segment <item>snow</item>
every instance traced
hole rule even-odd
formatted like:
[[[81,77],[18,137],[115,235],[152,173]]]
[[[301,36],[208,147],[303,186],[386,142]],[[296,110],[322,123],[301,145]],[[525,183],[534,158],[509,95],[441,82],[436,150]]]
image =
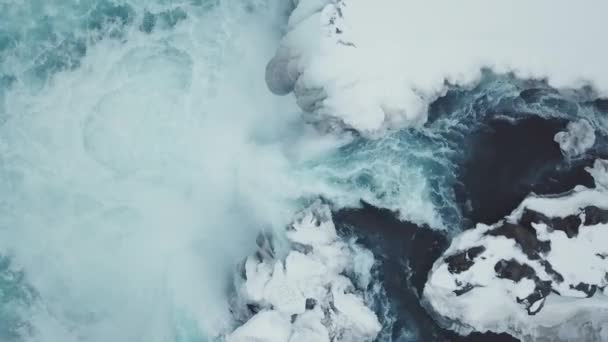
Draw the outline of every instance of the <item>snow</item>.
[[[291,332],[289,327],[290,323],[288,317],[283,315],[276,311],[264,311],[257,314],[250,320],[233,332],[226,340],[228,342],[279,342],[288,341]]]
[[[520,0],[491,3],[481,0],[442,3],[417,0],[302,0],[297,2],[281,45],[267,67],[268,86],[277,94],[294,93],[301,107],[306,111],[322,117],[331,117],[364,133],[376,133],[388,128],[418,125],[425,122],[427,105],[446,91],[446,83],[468,86],[477,81],[484,66],[498,72],[513,72],[518,76],[529,78],[546,78],[551,86],[562,88],[591,84],[604,96],[608,90],[608,73],[604,62],[608,57],[608,50],[603,43],[604,13],[608,13],[608,2],[593,0],[583,6],[574,6],[567,0],[542,0],[531,2]]]
[[[370,251],[356,244],[354,240],[345,241],[337,235],[329,207],[318,200],[296,216],[293,223],[287,228],[286,235],[291,248],[283,259],[275,255],[276,251],[266,235],[258,239],[259,251],[245,260],[243,267],[244,276],[237,279],[237,295],[233,310],[245,323],[226,336],[228,341],[290,342],[307,341],[372,341],[380,331],[381,326],[376,315],[366,304],[363,296],[371,280],[371,269],[375,261]]]
[[[594,129],[588,121],[584,120],[579,121],[571,122],[567,125],[567,131],[559,132],[555,135],[554,141],[558,143],[563,154],[570,159],[581,155],[594,146],[596,139]]]
[[[594,206],[602,210],[608,210],[608,189],[600,186],[608,174],[605,161],[597,160],[592,168],[587,169],[596,180],[597,187],[591,189],[580,186],[570,193],[548,197],[530,196],[505,220],[513,224],[519,224],[525,209],[536,211],[550,218],[563,218],[574,215],[581,218],[577,236],[568,237],[564,231],[551,228],[546,223],[531,223],[538,240],[550,242],[550,248],[547,252],[539,251],[534,257],[527,254],[515,240],[501,235],[496,236],[487,234],[503,226],[505,221],[489,226],[481,224],[456,236],[444,254],[434,265],[424,290],[423,300],[434,314],[445,319],[438,319],[447,327],[466,335],[473,331],[483,331],[506,332],[525,341],[532,340],[540,336],[557,340],[569,340],[570,331],[576,331],[575,337],[593,340],[605,340],[607,336],[601,329],[608,321],[608,298],[603,292],[608,284],[608,261],[606,257],[608,253],[608,222],[585,225],[585,207]],[[473,263],[467,270],[451,273],[445,257],[482,245],[486,249],[474,258]],[[495,266],[503,260],[512,260],[533,270],[533,274],[518,281],[499,277]],[[544,283],[549,284],[551,291],[539,297],[535,296]],[[578,288],[581,284],[598,290],[586,292]],[[561,280],[546,268],[546,263],[561,276]],[[467,288],[471,289],[459,295],[455,291]],[[583,324],[589,328],[582,329]]]

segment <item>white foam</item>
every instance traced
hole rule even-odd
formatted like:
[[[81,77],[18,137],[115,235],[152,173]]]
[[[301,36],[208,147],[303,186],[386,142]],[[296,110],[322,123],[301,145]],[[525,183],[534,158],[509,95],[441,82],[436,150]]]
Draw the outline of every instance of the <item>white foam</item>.
[[[32,339],[46,341],[131,341],[204,340],[215,337],[232,324],[226,290],[234,265],[252,251],[246,247],[256,237],[258,225],[283,228],[295,209],[294,201],[305,195],[298,178],[290,176],[288,151],[277,136],[294,116],[297,109],[292,100],[273,97],[264,86],[264,66],[277,42],[276,26],[282,20],[278,2],[252,3],[223,2],[208,9],[184,7],[189,17],[170,30],[156,30],[146,35],[133,23],[120,39],[105,39],[90,45],[78,68],[57,73],[40,88],[32,88],[18,76],[4,103],[7,114],[0,129],[0,253],[9,256],[39,295],[24,319],[31,325]],[[43,3],[45,9],[72,14],[58,2]],[[137,16],[142,16],[146,7],[138,2],[132,4]],[[159,1],[155,11],[175,6]],[[84,23],[69,28],[77,31]]]
[[[559,144],[562,152],[567,158],[574,158],[579,156],[586,152],[588,149],[592,148],[595,143],[596,138],[594,129],[588,121],[584,120],[577,121],[568,123],[566,131],[559,132],[554,136],[554,141]]]
[[[606,96],[608,89],[608,74],[604,61],[608,59],[608,50],[603,43],[604,15],[608,10],[608,4],[600,0],[593,0],[581,6],[574,6],[568,1],[541,0],[532,3],[522,0],[491,3],[481,0],[462,2],[441,2],[386,0],[373,1],[362,0],[301,0],[293,13],[290,27],[267,70],[270,88],[278,94],[293,91],[303,109],[318,114],[337,118],[349,126],[370,134],[384,128],[417,125],[425,121],[427,105],[445,91],[445,82],[467,85],[478,79],[482,67],[489,67],[498,72],[513,72],[522,77],[546,78],[554,87],[576,87],[588,82]]]
[[[586,168],[586,171],[591,174],[594,179],[595,184],[598,189],[607,190],[608,188],[608,160],[597,159],[594,163],[593,167]]]

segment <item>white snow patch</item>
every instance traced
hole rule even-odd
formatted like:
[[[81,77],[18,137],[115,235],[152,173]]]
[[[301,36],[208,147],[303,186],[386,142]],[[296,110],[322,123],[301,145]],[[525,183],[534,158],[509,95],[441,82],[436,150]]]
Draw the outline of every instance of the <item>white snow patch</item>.
[[[226,339],[227,342],[279,342],[288,341],[291,333],[289,318],[276,311],[263,311],[254,316],[242,326],[237,329],[230,335]]]
[[[608,71],[605,67],[608,53],[602,34],[605,30],[605,15],[608,11],[608,2],[593,0],[583,6],[573,6],[569,0],[554,0],[489,2],[481,0],[461,2],[442,2],[387,0],[302,0],[297,2],[281,45],[267,67],[268,86],[279,95],[293,91],[300,105],[305,111],[334,118],[362,132],[373,133],[387,128],[417,125],[426,121],[427,105],[446,91],[446,82],[468,86],[478,80],[482,67],[488,67],[497,72],[514,72],[517,76],[529,78],[547,78],[550,85],[558,88],[575,87],[590,83],[604,96],[608,90]]]

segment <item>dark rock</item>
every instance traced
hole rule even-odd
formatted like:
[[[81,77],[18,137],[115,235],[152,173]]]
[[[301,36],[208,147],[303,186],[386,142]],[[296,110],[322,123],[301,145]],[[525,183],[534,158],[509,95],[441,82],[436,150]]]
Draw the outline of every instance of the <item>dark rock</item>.
[[[450,273],[460,273],[465,271],[469,269],[474,263],[474,259],[479,255],[485,251],[485,246],[477,246],[450,256],[446,257],[445,260],[448,265],[448,269]]]
[[[519,223],[531,229],[535,229],[532,227],[532,223],[542,223],[547,225],[551,225],[550,224],[551,219],[545,215],[539,212],[526,208],[525,208],[519,220]]]
[[[526,309],[529,316],[530,315],[535,315],[541,311],[544,306],[545,302],[545,297],[543,297],[537,300],[541,303],[535,308],[532,307],[535,306],[537,302],[533,302],[528,304]]]
[[[261,307],[259,305],[255,304],[252,304],[250,303],[246,305],[249,312],[253,315],[257,313],[261,310]]]
[[[238,270],[241,278],[246,281],[247,279],[246,269],[245,266],[246,260],[243,260],[238,266]]]
[[[538,313],[542,308],[544,304],[544,300],[551,292],[551,281],[542,281],[536,277],[534,278],[536,285],[534,291],[529,295],[523,299],[517,298],[517,303],[524,304],[529,315],[534,315]],[[531,308],[539,301],[543,301],[541,307],[533,309]]]
[[[474,288],[476,287],[471,284],[466,284],[466,285],[459,289],[452,291],[458,296],[460,296],[470,291]]]
[[[520,222],[525,225],[531,228],[532,227],[531,223],[543,223],[548,226],[549,229],[563,231],[570,238],[576,237],[578,234],[580,226],[582,222],[579,216],[574,215],[570,215],[563,218],[559,217],[550,218],[543,214],[526,208],[523,213]]]
[[[505,222],[497,228],[493,229],[486,233],[487,235],[496,236],[503,236],[507,238],[515,240],[525,254],[531,259],[539,259],[539,253],[548,253],[551,249],[550,242],[538,240],[535,229],[528,225],[519,225]]]
[[[584,283],[580,283],[575,286],[571,285],[570,284],[570,288],[584,293],[586,294],[587,298],[593,297],[597,290],[597,286]]]
[[[258,251],[255,253],[259,260],[273,259],[275,255],[275,251],[274,247],[273,238],[271,234],[263,231],[258,234],[256,238],[256,244],[258,247]]]
[[[317,303],[315,299],[313,298],[308,298],[307,297],[305,306],[307,310],[311,310],[314,309]]]
[[[557,272],[549,262],[545,260],[541,260],[540,263],[543,267],[546,273],[552,276],[552,277],[556,282],[560,283],[564,281],[564,277],[558,272]]]
[[[584,209],[585,217],[584,226],[588,226],[600,224],[608,224],[608,210],[602,209],[595,206],[589,206]]]
[[[292,243],[292,247],[294,250],[299,252],[303,254],[308,254],[312,252],[313,248],[312,246],[299,243]]]
[[[520,282],[523,278],[533,280],[535,284],[535,290],[529,295],[524,298],[516,298],[517,302],[524,305],[529,315],[536,315],[541,309],[544,304],[544,300],[552,291],[552,281],[543,281],[537,276],[535,270],[530,266],[526,264],[521,264],[512,258],[511,260],[500,260],[495,266],[495,271],[498,278],[509,279],[515,282]],[[539,300],[543,300],[539,308],[533,308],[533,307]]]
[[[536,273],[532,267],[526,264],[521,264],[517,261],[513,259],[509,260],[505,260],[503,259],[496,263],[494,268],[496,273],[499,278],[508,279],[518,282],[525,278],[532,279],[536,278]]]
[[[578,236],[579,228],[582,222],[578,216],[570,215],[563,218],[552,218],[550,227],[556,230],[565,232],[568,238],[572,238]]]

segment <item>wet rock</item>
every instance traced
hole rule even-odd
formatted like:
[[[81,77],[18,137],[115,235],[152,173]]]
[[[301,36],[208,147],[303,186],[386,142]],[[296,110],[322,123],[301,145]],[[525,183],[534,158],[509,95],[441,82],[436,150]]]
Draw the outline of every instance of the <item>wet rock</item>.
[[[305,306],[307,310],[311,310],[314,309],[317,303],[315,299],[313,298],[307,298],[306,301]]]
[[[250,314],[253,315],[257,313],[261,310],[261,307],[259,305],[255,304],[248,303],[246,306]]]
[[[460,273],[469,269],[474,263],[474,259],[486,250],[484,246],[477,246],[453,255],[447,257],[445,260],[448,265],[448,268],[451,273]]]
[[[525,254],[532,259],[539,259],[539,253],[546,253],[550,251],[551,247],[550,242],[538,240],[535,229],[528,225],[522,225],[507,223],[503,223],[501,226],[488,232],[487,235],[496,236],[503,236],[509,239],[515,240]]]
[[[563,231],[569,238],[573,238],[577,236],[579,231],[579,228],[582,222],[579,216],[574,215],[570,215],[563,218],[558,217],[550,218],[543,214],[526,208],[523,213],[520,222],[525,225],[531,227],[531,223],[542,223],[548,226],[550,229],[555,230]]]
[[[593,296],[596,292],[598,288],[596,285],[592,285],[583,283],[578,283],[580,284],[574,285],[576,286],[570,285],[570,288],[584,293],[586,294],[587,298],[593,297]]]
[[[524,298],[516,298],[517,302],[524,305],[529,315],[533,315],[537,313],[542,309],[541,300],[544,300],[552,291],[552,281],[543,281],[537,276],[535,270],[530,266],[526,264],[522,264],[512,258],[511,260],[500,260],[495,266],[495,271],[498,278],[509,279],[515,282],[519,282],[523,279],[529,279],[535,282],[535,286],[534,291]]]
[[[467,284],[461,288],[454,290],[454,293],[458,296],[460,296],[470,291],[474,288],[476,287],[471,284]]]
[[[260,232],[256,238],[256,244],[258,247],[257,255],[260,261],[261,260],[274,259],[275,253],[272,235],[267,232]]]
[[[549,262],[545,260],[541,260],[540,263],[543,267],[546,273],[550,275],[556,282],[560,283],[564,281],[564,277],[558,272],[557,272]]]
[[[562,231],[566,234],[568,238],[573,238],[577,236],[579,231],[579,228],[582,222],[578,216],[571,215],[564,218],[552,218],[550,227],[556,230]]]
[[[589,206],[584,209],[585,218],[584,225],[589,226],[599,224],[604,224],[608,223],[608,210],[599,208],[595,206]]]
[[[513,259],[509,260],[501,260],[497,262],[494,269],[498,278],[509,279],[518,282],[525,278],[529,279],[533,279],[536,277],[536,273],[532,267],[526,264],[521,264],[517,261]]]
[[[538,313],[542,309],[544,302],[545,298],[552,292],[551,287],[551,281],[542,281],[538,278],[534,278],[536,284],[533,292],[529,295],[524,298],[516,298],[517,302],[524,305],[529,315],[534,315]]]

